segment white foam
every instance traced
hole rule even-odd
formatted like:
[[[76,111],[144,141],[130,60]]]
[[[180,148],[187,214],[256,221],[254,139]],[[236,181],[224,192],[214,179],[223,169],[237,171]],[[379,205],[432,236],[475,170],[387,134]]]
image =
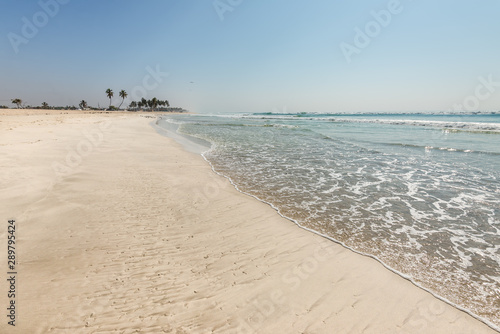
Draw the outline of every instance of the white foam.
[[[270,205],[284,217],[297,214],[301,215],[301,222],[288,218],[302,228],[323,236],[356,252],[376,259],[389,269],[412,281],[416,285],[425,289],[423,285],[440,279],[448,280],[452,277],[465,277],[474,271],[470,269],[466,272],[454,264],[458,264],[462,268],[470,268],[470,264],[478,264],[477,257],[495,259],[494,254],[499,250],[482,243],[465,247],[459,245],[476,241],[474,234],[460,234],[463,229],[476,229],[472,216],[467,216],[468,212],[489,216],[489,225],[498,232],[500,227],[493,211],[486,211],[499,205],[499,200],[491,197],[500,190],[494,187],[484,186],[488,196],[480,196],[480,191],[468,196],[459,195],[458,189],[480,189],[479,184],[485,180],[496,180],[496,174],[482,175],[469,168],[466,175],[457,155],[443,153],[456,160],[444,163],[440,152],[421,161],[414,156],[391,158],[395,155],[380,154],[349,143],[345,144],[336,140],[327,142],[328,151],[321,151],[321,136],[314,137],[312,141],[308,141],[308,134],[298,131],[299,136],[279,126],[268,124],[271,130],[286,134],[283,138],[277,137],[272,146],[260,138],[263,129],[255,129],[228,127],[217,129],[213,126],[206,130],[205,135],[220,142],[202,155],[216,173],[224,176],[240,191]],[[431,254],[433,261],[427,270],[422,271],[421,263],[415,262],[420,253]],[[390,249],[402,249],[396,262],[407,275],[390,268],[394,257]],[[436,293],[442,295],[441,299],[450,300],[452,286]],[[258,197],[240,190],[230,176],[237,180],[240,186],[263,196]],[[436,250],[429,244],[430,240],[443,240]],[[474,292],[479,299],[484,292],[480,286]],[[478,304],[463,303],[472,309],[482,301],[475,299]],[[331,229],[330,235],[318,233],[314,229],[324,231]],[[444,226],[448,228],[454,239],[449,239]],[[225,141],[225,130],[233,137]],[[451,147],[441,145],[443,151],[450,151]],[[476,284],[469,281],[462,281],[455,284]],[[364,246],[362,239],[371,238]]]
[[[387,269],[405,279],[409,281],[417,287],[429,293],[438,299],[468,314],[474,318],[484,323],[491,328],[500,332],[500,326],[495,325],[494,323],[475,314],[469,310],[435,293],[431,289],[426,288],[409,276],[399,271],[394,269],[386,264],[376,256],[363,252],[359,251],[332,237],[319,232],[313,229],[311,229],[302,225],[296,220],[282,214],[281,210],[272,203],[264,200],[256,196],[241,190],[235,182],[229,177],[217,171],[212,164],[206,157],[207,152],[202,153],[202,156],[209,165],[214,173],[224,177],[234,186],[236,190],[240,192],[256,199],[272,207],[282,217],[294,223],[299,227],[305,230],[318,235],[329,240],[341,245],[347,249],[357,254],[371,258],[377,261]],[[413,229],[411,233],[421,233]]]

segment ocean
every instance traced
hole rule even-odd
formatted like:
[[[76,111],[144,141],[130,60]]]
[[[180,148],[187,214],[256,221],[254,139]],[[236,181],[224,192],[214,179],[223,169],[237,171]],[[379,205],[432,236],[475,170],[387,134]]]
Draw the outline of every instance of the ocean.
[[[312,230],[356,252],[375,258],[391,270],[453,305],[464,310],[486,322],[498,330],[500,326],[500,112],[464,113],[342,113],[333,114],[269,112],[271,113],[195,115],[164,115],[158,124],[163,127],[176,130],[178,135],[194,137],[207,142],[203,155],[215,171],[229,178],[239,190],[270,204],[281,214],[302,227]]]

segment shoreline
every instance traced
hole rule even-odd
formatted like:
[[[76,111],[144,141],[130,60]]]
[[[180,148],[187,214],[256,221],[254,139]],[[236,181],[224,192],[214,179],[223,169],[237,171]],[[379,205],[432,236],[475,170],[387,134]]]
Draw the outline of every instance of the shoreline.
[[[273,208],[238,191],[223,177],[214,173],[204,159],[181,148],[179,144],[156,133],[146,112],[121,115],[62,115],[61,119],[43,115],[29,124],[24,115],[16,115],[17,119],[1,119],[1,129],[12,128],[3,134],[2,161],[6,171],[1,197],[6,206],[1,209],[4,220],[13,216],[19,220],[19,274],[19,324],[12,332],[88,332],[120,330],[126,334],[136,329],[151,332],[174,330],[187,332],[270,333],[284,331],[288,333],[308,331],[316,333],[379,332],[435,333],[450,332],[496,333],[482,322],[425,292],[370,258],[363,257],[316,234],[308,233],[277,214]],[[53,162],[64,163],[71,151],[84,152],[84,142],[94,138],[94,147],[71,171],[54,181]],[[0,324],[1,330],[13,330],[5,322]],[[6,282],[1,282],[0,291],[6,291]],[[2,229],[1,239],[6,241],[6,231]],[[111,119],[112,126],[101,127]],[[0,302],[7,306],[5,295]],[[5,256],[0,263],[5,268]]]
[[[217,172],[209,160],[202,154],[203,157],[213,170],[213,172],[227,179],[238,192],[253,198],[260,202],[269,206],[274,210],[283,218],[293,223],[298,227],[310,233],[317,235],[343,247],[344,248],[358,255],[369,258],[376,261],[380,264],[387,270],[411,283],[417,288],[422,290],[430,294],[435,298],[443,302],[456,309],[465,313],[494,330],[500,333],[500,328],[491,322],[475,314],[471,311],[452,302],[418,283],[412,278],[386,264],[380,259],[373,255],[356,250],[342,242],[330,236],[304,226],[294,219],[287,216],[281,213],[280,209],[271,203],[261,199],[257,196],[253,195],[241,190],[235,182],[229,177],[219,172]]]
[[[253,198],[260,202],[269,206],[279,215],[283,218],[293,223],[298,227],[306,231],[322,237],[347,249],[358,255],[372,259],[378,262],[387,270],[397,275],[413,284],[416,287],[430,294],[437,299],[447,304],[452,307],[469,315],[475,319],[483,323],[495,331],[500,332],[500,327],[476,314],[475,314],[470,310],[450,301],[446,298],[441,296],[437,293],[423,286],[417,282],[411,277],[389,266],[376,256],[359,251],[332,237],[302,225],[298,221],[283,214],[279,208],[272,203],[262,199],[255,195],[246,192],[240,189],[236,183],[231,178],[216,170],[212,163],[206,157],[206,153],[212,149],[213,147],[203,152],[191,152],[194,153],[200,154],[210,167],[214,173],[222,177],[226,178],[237,191],[243,194]],[[188,147],[180,140],[167,131],[165,131],[167,137],[175,140],[187,150],[190,151]],[[162,128],[158,124],[158,118],[157,121],[150,124],[155,127]],[[179,135],[185,137],[192,137],[189,135]]]

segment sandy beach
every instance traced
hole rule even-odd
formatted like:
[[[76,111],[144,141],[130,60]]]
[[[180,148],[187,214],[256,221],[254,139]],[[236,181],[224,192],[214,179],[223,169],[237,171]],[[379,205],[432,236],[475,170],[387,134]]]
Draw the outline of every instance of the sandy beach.
[[[33,110],[0,110],[1,215],[3,222],[0,230],[1,260],[0,305],[4,314],[0,323],[0,333],[461,333],[498,333],[471,316],[445,303],[385,268],[379,263],[298,227],[282,217],[271,207],[237,191],[226,179],[214,173],[202,156],[187,152],[175,141],[160,134],[152,125],[156,117],[155,113],[103,113]],[[15,221],[16,231],[15,298],[9,298],[7,244],[9,219]],[[9,302],[15,300],[15,326],[9,325]]]

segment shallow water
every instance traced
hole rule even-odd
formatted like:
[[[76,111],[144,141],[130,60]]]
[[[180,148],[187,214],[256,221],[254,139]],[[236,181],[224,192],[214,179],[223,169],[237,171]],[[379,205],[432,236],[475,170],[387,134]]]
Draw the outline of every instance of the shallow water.
[[[204,155],[216,171],[228,177],[242,190],[274,205],[285,216],[306,227],[328,236],[359,252],[374,256],[386,265],[423,287],[495,325],[500,327],[500,113],[474,114],[292,114],[258,113],[243,115],[171,115],[165,122],[179,124],[178,132],[212,142],[212,148]]]

